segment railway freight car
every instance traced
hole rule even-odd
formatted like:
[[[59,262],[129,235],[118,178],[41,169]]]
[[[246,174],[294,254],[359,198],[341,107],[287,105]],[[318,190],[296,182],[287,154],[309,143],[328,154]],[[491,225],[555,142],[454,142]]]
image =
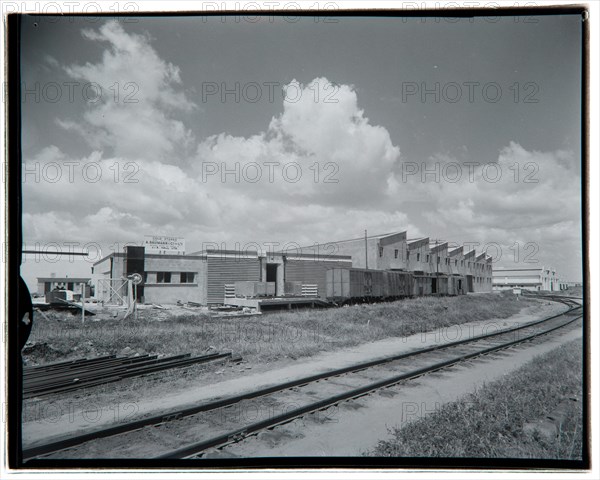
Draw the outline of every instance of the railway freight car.
[[[383,271],[384,279],[384,299],[397,299],[407,297],[412,295],[413,287],[413,276],[410,272],[388,271]]]
[[[464,276],[431,275],[422,273],[406,272],[387,270],[371,270],[351,268],[335,268],[326,271],[326,297],[328,301],[339,303],[391,300],[415,296],[440,295],[457,295],[466,293],[466,280]]]
[[[467,285],[466,278],[463,276],[453,275],[449,276],[444,274],[439,275],[413,274],[413,295],[417,296],[438,295],[458,295],[465,294]]]
[[[448,295],[461,295],[466,294],[466,278],[463,276],[453,275],[448,278]]]
[[[432,280],[430,276],[425,274],[413,274],[413,285],[412,296],[421,296],[430,295],[433,293],[433,289]]]
[[[349,268],[335,268],[326,271],[326,292],[327,300],[336,302],[337,303],[341,302],[364,301],[381,299],[384,295],[384,271]]]

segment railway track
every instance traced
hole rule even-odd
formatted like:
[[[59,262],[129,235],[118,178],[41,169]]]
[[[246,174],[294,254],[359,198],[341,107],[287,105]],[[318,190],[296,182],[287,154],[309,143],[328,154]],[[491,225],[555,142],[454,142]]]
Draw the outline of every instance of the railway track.
[[[123,379],[175,368],[180,368],[192,365],[213,362],[231,358],[233,354],[229,353],[217,353],[193,357],[189,354],[178,355],[160,358],[156,356],[143,355],[138,357],[118,357],[114,355],[90,359],[83,359],[44,365],[43,366],[26,368],[23,374],[23,399],[53,394],[62,393],[84,388],[115,382]]]
[[[223,398],[168,413],[25,449],[23,455],[25,460],[47,457],[52,458],[98,458],[98,452],[113,452],[118,443],[116,458],[147,458],[147,454],[136,453],[137,446],[142,445],[146,451],[162,452],[158,458],[167,459],[196,458],[208,449],[227,445],[259,432],[333,406],[469,360],[496,352],[549,335],[577,322],[582,316],[580,304],[572,299],[555,298],[569,307],[566,312],[505,330],[464,339],[306,377],[231,397]],[[249,417],[248,412],[257,413]]]

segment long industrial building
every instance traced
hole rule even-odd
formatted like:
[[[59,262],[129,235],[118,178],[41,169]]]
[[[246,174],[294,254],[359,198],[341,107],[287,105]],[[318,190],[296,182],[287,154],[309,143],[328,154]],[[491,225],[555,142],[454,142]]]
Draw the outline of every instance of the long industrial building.
[[[468,292],[492,292],[492,258],[483,253],[478,255],[474,249],[466,251],[463,246],[453,248],[445,241],[433,241],[428,237],[407,239],[407,231],[399,232],[326,243],[301,248],[303,253],[310,252],[313,256],[324,255],[326,251],[336,255],[347,255],[351,257],[353,268],[368,268],[380,270],[392,270],[412,272],[422,275],[435,276],[444,276],[461,275],[466,277]]]
[[[245,251],[210,249],[193,253],[176,255],[147,253],[143,247],[127,247],[123,253],[112,253],[95,263],[92,269],[92,277],[97,297],[101,300],[123,297],[127,276],[139,272],[143,277],[143,283],[136,288],[137,299],[146,303],[172,304],[179,301],[210,305],[223,304],[232,285],[244,282],[269,282],[274,288],[271,296],[280,297],[292,294],[309,296],[324,299],[326,295],[326,271],[335,268],[355,268],[412,272],[421,279],[418,294],[440,293],[450,277],[464,277],[466,284],[464,290],[468,292],[492,292],[492,259],[483,253],[477,254],[474,250],[466,251],[463,247],[449,248],[448,242],[432,241],[427,237],[408,239],[406,231],[313,245],[293,251],[263,253],[255,251]]]

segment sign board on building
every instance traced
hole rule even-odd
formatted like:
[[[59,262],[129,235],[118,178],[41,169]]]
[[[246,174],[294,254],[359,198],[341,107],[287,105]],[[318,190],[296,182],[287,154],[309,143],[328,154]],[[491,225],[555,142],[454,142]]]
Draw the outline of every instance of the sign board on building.
[[[183,237],[160,236],[154,235],[146,235],[144,242],[145,249],[147,254],[162,254],[181,255],[185,254],[185,238]]]

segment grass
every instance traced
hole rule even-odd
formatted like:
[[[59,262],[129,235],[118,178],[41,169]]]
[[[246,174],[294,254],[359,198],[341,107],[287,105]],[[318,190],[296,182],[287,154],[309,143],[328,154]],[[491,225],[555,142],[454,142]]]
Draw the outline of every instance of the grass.
[[[582,453],[582,411],[581,402],[570,402],[568,413],[555,442],[537,434],[532,435],[523,431],[525,423],[541,419],[551,412],[566,398],[572,395],[582,398],[582,361],[581,340],[575,340],[535,359],[508,376],[485,386],[476,392],[459,401],[447,404],[437,411],[400,429],[394,429],[394,438],[389,441],[383,441],[367,455],[397,457],[460,457],[560,459],[580,460]]]
[[[152,321],[152,310],[141,311],[138,321],[105,320],[98,322],[89,321],[83,326],[79,319],[68,314],[46,313],[47,318],[37,316],[30,338],[30,342],[45,343],[48,347],[31,352],[30,359],[37,362],[67,359],[92,354],[116,354],[125,347],[141,352],[153,354],[201,353],[211,346],[218,350],[232,350],[244,356],[267,361],[291,355],[297,357],[308,356],[320,351],[363,343],[390,337],[402,336],[477,320],[509,317],[535,301],[523,299],[517,303],[511,293],[453,297],[430,297],[411,299],[396,302],[357,306],[326,310],[310,310],[270,314],[260,317],[225,319],[214,319],[205,314],[181,315],[165,321]]]
[[[31,345],[23,351],[27,364],[33,364],[120,353],[126,346],[138,353],[170,355],[185,353],[201,354],[209,350],[232,351],[250,362],[270,362],[286,357],[297,358],[310,356],[316,353],[392,337],[401,337],[468,322],[507,318],[519,312],[523,307],[538,304],[536,300],[522,298],[518,303],[510,292],[453,297],[425,297],[392,302],[330,309],[275,313],[247,318],[211,318],[206,314],[186,314],[163,321],[152,320],[153,310],[142,310],[137,321],[108,319],[100,321],[87,320],[83,325],[80,318],[71,314],[46,312],[43,316],[36,314],[30,339]]]

